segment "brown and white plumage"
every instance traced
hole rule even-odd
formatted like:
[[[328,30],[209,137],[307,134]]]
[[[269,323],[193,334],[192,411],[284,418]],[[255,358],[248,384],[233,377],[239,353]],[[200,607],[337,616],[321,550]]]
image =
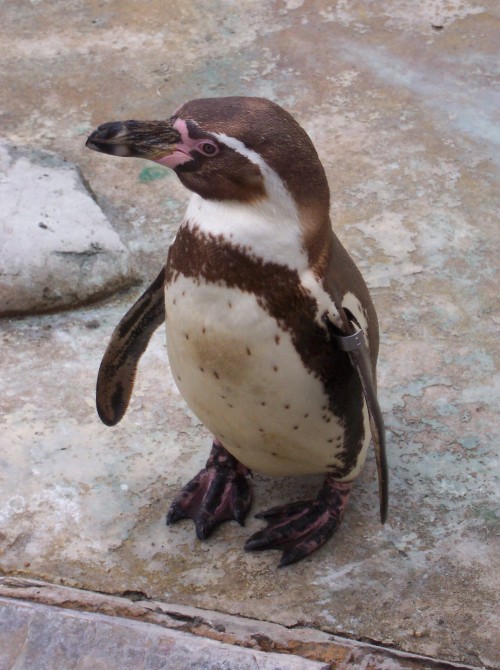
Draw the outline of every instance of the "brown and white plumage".
[[[271,475],[297,475],[318,472],[327,473],[327,514],[339,523],[348,494],[345,487],[360,473],[370,439],[369,418],[360,378],[348,354],[333,345],[330,327],[339,333],[352,333],[353,322],[363,329],[368,341],[373,377],[378,353],[378,325],[375,311],[363,278],[331,229],[329,191],[324,171],[310,138],[289,114],[275,104],[261,98],[220,98],[190,101],[165,122],[115,122],[99,127],[87,142],[90,147],[113,155],[142,155],[174,169],[182,183],[193,192],[180,230],[170,249],[164,275],[164,305],[160,276],[118,325],[102,364],[98,385],[98,407],[101,418],[111,425],[123,416],[133,383],[133,371],[164,308],[169,358],[174,378],[187,403],[214,435],[216,455],[206,467],[220,477],[223,448],[241,465]],[[323,543],[326,526],[310,505],[300,515],[313,514],[314,534],[296,539],[297,512],[288,509],[289,525],[269,521],[270,534],[293,562]],[[171,522],[183,516],[206,517],[210,508],[214,526],[232,513],[212,514],[217,501],[195,503],[186,492],[174,503]],[[273,546],[269,538],[252,538],[247,549]]]

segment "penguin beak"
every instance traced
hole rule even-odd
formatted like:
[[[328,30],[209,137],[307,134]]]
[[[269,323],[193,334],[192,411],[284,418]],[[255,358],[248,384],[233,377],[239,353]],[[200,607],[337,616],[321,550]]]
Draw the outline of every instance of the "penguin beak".
[[[172,155],[177,149],[177,145],[182,139],[180,134],[173,126],[170,121],[141,121],[129,120],[127,121],[117,121],[105,123],[99,126],[87,139],[86,146],[90,149],[110,155],[126,157],[138,157],[160,162]]]

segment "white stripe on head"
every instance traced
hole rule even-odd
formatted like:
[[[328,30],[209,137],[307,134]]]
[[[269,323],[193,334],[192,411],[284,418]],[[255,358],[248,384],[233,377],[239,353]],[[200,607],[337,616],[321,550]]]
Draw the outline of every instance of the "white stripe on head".
[[[221,133],[211,134],[222,144],[235,151],[259,167],[264,180],[266,197],[254,202],[244,203],[236,201],[224,201],[206,200],[195,194],[190,200],[185,217],[186,221],[199,227],[203,232],[223,236],[229,241],[245,248],[265,261],[280,263],[300,272],[307,268],[307,255],[303,246],[303,238],[298,209],[291,195],[283,182],[276,172],[272,170],[258,153],[247,147],[241,141]]]
[[[255,164],[259,166],[264,178],[266,190],[270,201],[283,203],[283,214],[289,206],[289,220],[295,220],[299,229],[301,231],[298,210],[288,190],[278,175],[269,167],[260,154],[245,146],[241,141],[223,134],[213,134],[218,140],[239,153]],[[334,303],[314,274],[309,268],[306,261],[305,266],[302,257],[300,265],[295,268],[299,271],[302,286],[316,299],[318,306],[316,317],[317,323],[323,327],[322,315],[326,314],[338,327],[342,327],[342,322]],[[285,263],[291,268],[289,259]],[[301,235],[301,247],[302,245],[302,233]],[[302,247],[302,253],[305,253]]]
[[[280,216],[284,222],[292,222],[300,228],[298,209],[294,200],[280,177],[264,160],[261,155],[249,148],[241,141],[221,133],[218,133],[213,136],[219,141],[246,158],[251,162],[259,167],[263,176],[269,204],[274,205],[276,217]]]

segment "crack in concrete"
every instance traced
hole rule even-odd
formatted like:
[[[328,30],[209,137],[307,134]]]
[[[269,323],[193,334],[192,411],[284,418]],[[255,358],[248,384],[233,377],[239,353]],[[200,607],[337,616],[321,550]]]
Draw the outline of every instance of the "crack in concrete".
[[[414,670],[425,668],[431,670],[479,670],[471,666],[404,652],[393,647],[388,647],[375,640],[360,640],[343,633],[332,634],[297,623],[286,626],[265,621],[182,605],[172,605],[152,600],[139,591],[123,591],[119,595],[102,592],[93,592],[28,579],[6,576],[0,576],[0,597],[39,603],[55,607],[103,614],[114,617],[141,621],[166,628],[179,630],[198,636],[257,651],[288,654],[319,662],[336,663],[341,662],[345,670],[359,668],[362,660],[377,663],[369,667],[384,668],[383,661],[391,659],[402,670]],[[299,635],[289,635],[295,632]]]

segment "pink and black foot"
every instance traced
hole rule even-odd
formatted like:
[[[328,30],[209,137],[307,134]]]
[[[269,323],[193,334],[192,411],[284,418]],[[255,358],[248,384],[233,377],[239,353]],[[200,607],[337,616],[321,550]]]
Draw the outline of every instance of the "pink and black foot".
[[[244,521],[250,507],[252,499],[252,494],[249,479],[251,471],[233,457],[218,441],[214,441],[206,466],[192,479],[188,482],[174,500],[167,515],[167,525],[173,524],[182,519],[189,518],[194,521],[197,537],[201,539],[206,539],[218,525],[228,520],[236,520],[240,525],[244,525]]]
[[[329,474],[316,499],[296,502],[272,508],[256,515],[257,518],[263,519],[268,523],[267,527],[251,536],[245,545],[245,549],[249,551],[257,550],[276,549],[283,551],[279,567],[284,567],[300,560],[312,553],[326,542],[337,530],[342,520],[352,487],[352,482],[345,483],[336,481]]]

